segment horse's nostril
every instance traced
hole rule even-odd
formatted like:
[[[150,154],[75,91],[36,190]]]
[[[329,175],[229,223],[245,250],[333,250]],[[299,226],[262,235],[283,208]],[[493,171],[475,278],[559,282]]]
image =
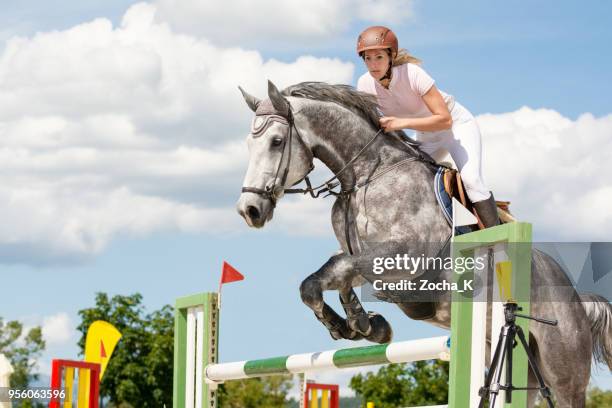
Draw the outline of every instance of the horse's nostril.
[[[248,206],[247,208],[247,212],[250,219],[253,220],[258,220],[260,217],[260,211],[254,206]]]

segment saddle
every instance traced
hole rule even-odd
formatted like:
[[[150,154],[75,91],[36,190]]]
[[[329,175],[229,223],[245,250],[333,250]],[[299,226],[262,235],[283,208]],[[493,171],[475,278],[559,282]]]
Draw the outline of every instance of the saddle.
[[[478,220],[478,229],[484,229],[484,226],[474,208],[472,203],[466,193],[460,174],[457,170],[449,168],[443,168],[442,179],[445,192],[447,193],[449,197],[457,199],[462,205],[475,215]],[[510,202],[508,201],[497,201],[496,199],[497,210],[501,223],[507,223],[517,221],[510,212],[509,208]]]

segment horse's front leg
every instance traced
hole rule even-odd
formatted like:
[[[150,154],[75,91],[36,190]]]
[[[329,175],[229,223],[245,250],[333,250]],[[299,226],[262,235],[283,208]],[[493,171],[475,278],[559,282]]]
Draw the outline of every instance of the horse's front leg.
[[[356,340],[364,337],[373,342],[384,343],[391,341],[392,333],[390,325],[382,316],[374,313],[366,313],[352,288],[353,282],[358,278],[358,270],[353,263],[355,258],[343,254],[339,254],[332,257],[316,272],[305,279],[300,286],[301,297],[304,303],[314,311],[315,315],[326,327],[334,339],[342,338]],[[338,290],[340,294],[340,301],[347,315],[348,321],[341,317],[328,305],[323,301],[323,292],[327,290]]]
[[[372,311],[366,312],[352,287],[346,289],[341,289],[339,292],[340,301],[347,317],[347,323],[350,329],[357,332],[370,341],[378,343],[387,343],[391,341],[392,337],[392,329],[390,325],[382,315]]]

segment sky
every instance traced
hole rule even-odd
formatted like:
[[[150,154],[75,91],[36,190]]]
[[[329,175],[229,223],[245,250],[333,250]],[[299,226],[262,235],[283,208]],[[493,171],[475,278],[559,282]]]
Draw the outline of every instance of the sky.
[[[220,358],[227,361],[351,346],[350,342],[334,342],[300,300],[298,288],[304,278],[319,268],[338,248],[329,223],[330,201],[292,197],[281,200],[272,223],[263,230],[250,230],[234,210],[249,157],[244,140],[250,129],[251,113],[236,88],[240,85],[255,96],[264,97],[268,78],[280,87],[307,80],[354,84],[365,68],[354,52],[356,35],[368,25],[383,24],[394,28],[402,46],[420,58],[439,88],[453,95],[476,116],[483,135],[483,174],[498,199],[509,200],[517,218],[534,223],[534,238],[544,241],[612,241],[612,185],[603,170],[612,153],[610,21],[611,3],[592,0],[588,6],[569,1],[509,2],[472,1],[312,0],[307,8],[299,0],[153,1],[24,1],[4,1],[0,8],[0,207],[4,219],[0,227],[0,316],[42,326],[48,348],[39,363],[41,372],[48,374],[53,357],[76,358],[78,310],[93,305],[95,292],[122,294],[141,293],[151,311],[181,296],[216,289],[222,260],[228,260],[247,276],[245,281],[225,288]],[[377,303],[366,306],[388,317],[398,340],[438,335],[444,331],[406,318],[391,305]],[[592,379],[597,386],[612,389],[612,376],[602,367]],[[316,378],[346,384],[349,374]],[[336,296],[329,293],[328,300],[338,308]]]

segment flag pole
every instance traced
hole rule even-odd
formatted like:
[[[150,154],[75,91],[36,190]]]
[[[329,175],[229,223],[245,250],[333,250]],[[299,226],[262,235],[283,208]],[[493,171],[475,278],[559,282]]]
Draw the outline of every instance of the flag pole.
[[[217,297],[217,309],[220,310],[221,308],[221,294],[223,282],[222,284],[222,278],[219,282],[218,293],[217,291],[218,296]]]

